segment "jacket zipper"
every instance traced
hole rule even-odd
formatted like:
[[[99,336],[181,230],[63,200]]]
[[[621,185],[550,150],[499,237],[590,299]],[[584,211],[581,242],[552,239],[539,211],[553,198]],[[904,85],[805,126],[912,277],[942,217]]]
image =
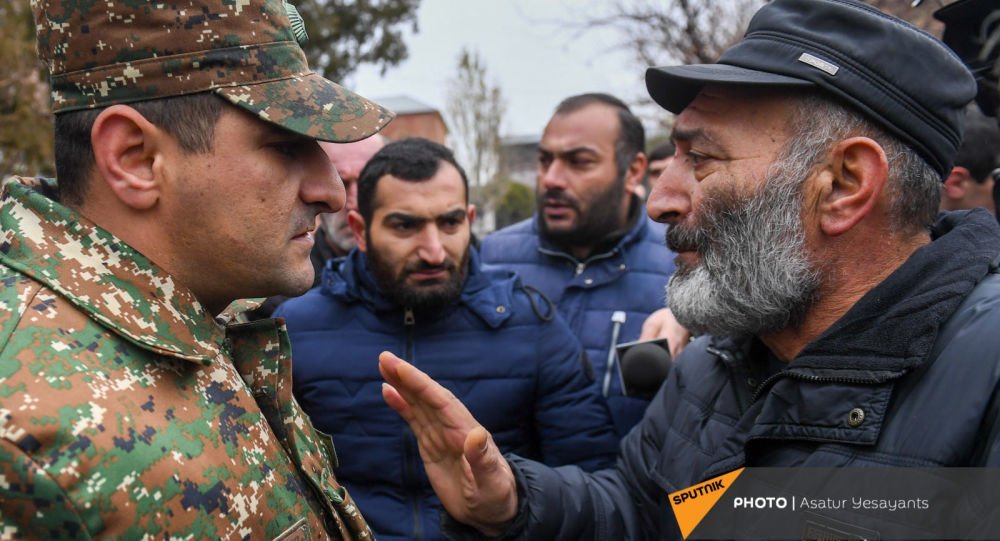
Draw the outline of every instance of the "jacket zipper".
[[[793,371],[782,370],[770,376],[757,386],[751,398],[751,404],[756,402],[762,395],[766,389],[772,385],[778,379],[784,377],[789,377],[814,383],[841,383],[859,385],[870,385],[880,383],[869,380],[864,380],[856,378],[845,378],[827,377],[808,375]],[[728,351],[709,346],[706,349],[707,352],[721,359],[727,366],[731,366],[735,361],[735,357]]]
[[[875,385],[883,382],[853,378],[842,378],[815,376],[784,370],[772,375],[759,385],[754,394],[751,402],[755,402],[763,393],[765,389],[773,384],[778,378],[785,377],[789,377],[813,383],[841,383],[855,385]]]
[[[413,517],[413,524],[412,539],[418,541],[422,540],[420,505],[420,498],[419,481],[414,464],[411,461],[410,457],[419,455],[413,444],[414,438],[412,431],[404,424],[403,435],[405,457],[404,486],[410,488],[416,495],[410,499]],[[413,363],[413,345],[414,339],[415,317],[411,307],[406,307],[404,311],[405,347],[405,360],[409,363]]]
[[[589,264],[605,259],[611,258],[619,252],[617,247],[608,252],[593,256],[582,262],[567,254],[546,249],[539,246],[538,251],[541,253],[552,256],[566,259],[575,264],[575,275],[579,275],[582,274]]]
[[[404,328],[406,329],[405,334],[405,355],[404,360],[409,363],[413,363],[412,357],[413,341],[413,332],[415,324],[415,317],[412,308],[406,307],[404,311]]]

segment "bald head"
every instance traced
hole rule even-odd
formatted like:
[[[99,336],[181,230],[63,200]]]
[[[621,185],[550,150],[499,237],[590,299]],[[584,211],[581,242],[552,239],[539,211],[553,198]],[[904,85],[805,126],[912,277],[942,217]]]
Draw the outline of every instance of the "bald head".
[[[350,191],[350,183],[356,182],[359,175],[364,166],[371,157],[385,145],[384,137],[377,134],[362,140],[351,143],[339,143],[319,142]]]
[[[351,143],[335,143],[323,142],[319,143],[333,164],[344,183],[347,195],[345,206],[338,213],[321,215],[321,225],[326,235],[326,240],[336,255],[343,255],[353,247],[354,241],[347,220],[348,211],[357,209],[357,180],[362,170],[371,157],[385,145],[385,138],[377,134],[362,140]]]

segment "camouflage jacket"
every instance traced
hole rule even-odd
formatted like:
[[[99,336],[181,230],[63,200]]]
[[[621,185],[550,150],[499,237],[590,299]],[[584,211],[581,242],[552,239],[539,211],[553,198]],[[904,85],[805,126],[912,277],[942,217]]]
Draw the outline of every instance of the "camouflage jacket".
[[[273,319],[244,323],[208,314],[188,291],[178,286],[167,273],[120,240],[45,196],[42,182],[15,178],[4,185],[0,198],[0,454],[0,539],[29,539],[371,539],[371,533],[356,507],[332,474],[335,456],[328,438],[315,431],[292,396],[289,345],[284,325]]]

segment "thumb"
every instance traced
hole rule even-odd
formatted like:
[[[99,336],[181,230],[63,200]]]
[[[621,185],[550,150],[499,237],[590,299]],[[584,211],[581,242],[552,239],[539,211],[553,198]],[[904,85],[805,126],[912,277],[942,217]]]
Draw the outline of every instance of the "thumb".
[[[488,432],[480,425],[469,432],[464,443],[464,455],[471,471],[473,484],[465,487],[465,494],[469,515],[468,523],[488,536],[498,537],[516,516],[518,502],[516,484],[513,472]]]
[[[487,473],[496,469],[498,460],[503,460],[499,450],[493,442],[489,432],[481,426],[478,426],[469,432],[465,439],[463,451],[475,478],[479,478],[479,472]]]

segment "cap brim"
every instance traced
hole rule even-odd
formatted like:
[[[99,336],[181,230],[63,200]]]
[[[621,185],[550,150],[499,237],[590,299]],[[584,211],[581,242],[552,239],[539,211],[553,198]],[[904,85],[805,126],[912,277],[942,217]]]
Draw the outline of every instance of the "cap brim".
[[[297,133],[320,140],[341,143],[354,142],[368,137],[378,132],[393,119],[394,113],[371,101],[315,73],[310,73],[300,76],[253,84],[219,88],[214,91],[234,104],[267,121]]]
[[[655,102],[670,112],[679,113],[692,101],[706,84],[772,86],[816,86],[812,82],[802,79],[725,64],[697,64],[677,66],[648,68],[645,76],[648,93]]]

